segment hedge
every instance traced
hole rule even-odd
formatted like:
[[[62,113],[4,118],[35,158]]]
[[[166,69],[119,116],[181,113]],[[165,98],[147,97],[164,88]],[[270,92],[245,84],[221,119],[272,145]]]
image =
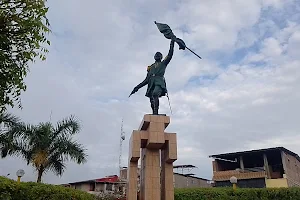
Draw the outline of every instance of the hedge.
[[[99,199],[93,195],[86,192],[81,191],[70,188],[68,188],[61,186],[47,184],[28,182],[22,182],[19,184],[15,181],[2,177],[0,177],[0,200],[94,200]]]
[[[66,187],[47,184],[28,182],[22,182],[18,184],[14,181],[0,176],[0,200],[104,200],[104,199],[108,200],[113,198],[101,198],[85,192]],[[206,188],[192,189],[175,189],[175,200],[300,200],[300,188],[264,189],[245,189],[239,188],[235,191],[232,190],[232,188]]]
[[[192,189],[175,189],[175,200],[300,200],[300,188],[272,188],[252,189],[254,188],[245,189],[239,188],[235,191],[231,188],[206,188]]]

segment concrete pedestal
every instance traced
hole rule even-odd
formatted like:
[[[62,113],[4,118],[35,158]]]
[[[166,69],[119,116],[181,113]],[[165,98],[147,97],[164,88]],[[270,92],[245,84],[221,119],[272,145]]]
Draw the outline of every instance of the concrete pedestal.
[[[126,195],[128,200],[137,200],[137,192],[138,162],[141,157],[140,191],[140,200],[174,200],[173,171],[173,163],[177,158],[177,142],[176,133],[168,133],[164,132],[165,128],[170,124],[170,117],[161,115],[145,115],[140,125],[139,130],[134,130],[130,138],[127,180],[128,181]]]

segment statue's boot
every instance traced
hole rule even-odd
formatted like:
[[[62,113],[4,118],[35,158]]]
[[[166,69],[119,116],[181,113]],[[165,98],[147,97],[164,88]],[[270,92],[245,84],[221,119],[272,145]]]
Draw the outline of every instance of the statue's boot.
[[[159,97],[158,96],[154,96],[153,99],[154,104],[153,107],[153,115],[158,115],[159,105]]]
[[[152,112],[154,115],[155,109],[154,110],[155,107],[155,102],[154,97],[150,97],[150,100]]]

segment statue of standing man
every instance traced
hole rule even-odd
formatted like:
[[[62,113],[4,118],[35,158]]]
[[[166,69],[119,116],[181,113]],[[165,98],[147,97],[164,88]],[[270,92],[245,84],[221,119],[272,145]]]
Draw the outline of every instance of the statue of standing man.
[[[161,52],[156,52],[154,56],[155,62],[147,68],[147,75],[145,79],[133,89],[132,94],[136,93],[138,90],[146,85],[148,85],[147,90],[145,96],[147,96],[150,100],[153,115],[158,115],[159,105],[159,98],[166,95],[167,91],[166,84],[164,76],[167,65],[168,65],[172,58],[174,50],[174,45],[176,37],[175,36],[171,38],[170,47],[168,55],[166,56],[164,60],[162,60],[163,56]]]
[[[159,99],[160,97],[168,95],[167,92],[166,84],[164,76],[166,68],[172,58],[174,50],[174,45],[175,41],[179,46],[179,50],[183,50],[187,49],[201,59],[202,58],[185,45],[184,41],[174,35],[170,27],[166,24],[159,23],[155,22],[159,30],[166,38],[171,40],[169,52],[167,56],[162,61],[163,56],[159,51],[154,55],[155,63],[147,67],[147,75],[144,81],[143,81],[134,88],[130,95],[130,96],[138,91],[138,90],[148,84],[148,87],[145,96],[147,96],[150,100],[152,110],[154,115],[158,115],[159,105]]]

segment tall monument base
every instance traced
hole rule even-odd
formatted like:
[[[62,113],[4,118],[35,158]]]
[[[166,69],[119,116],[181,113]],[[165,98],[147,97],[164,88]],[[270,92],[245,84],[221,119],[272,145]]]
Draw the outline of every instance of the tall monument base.
[[[126,200],[137,200],[137,196],[138,186],[137,182],[138,176],[138,162],[141,157],[140,186],[140,193],[139,200],[174,200],[173,170],[173,163],[177,158],[177,140],[176,133],[168,133],[164,132],[166,127],[170,124],[170,117],[163,115],[152,115],[146,114],[143,119],[138,130],[134,130],[130,138],[128,166]]]

